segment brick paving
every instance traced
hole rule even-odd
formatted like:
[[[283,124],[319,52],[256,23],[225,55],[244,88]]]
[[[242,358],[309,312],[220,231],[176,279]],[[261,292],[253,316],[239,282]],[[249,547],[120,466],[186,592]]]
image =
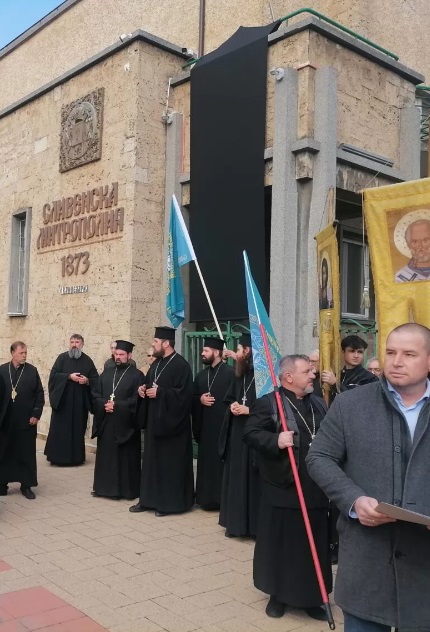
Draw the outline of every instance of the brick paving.
[[[86,465],[76,468],[51,468],[39,452],[39,487],[35,489],[37,500],[29,501],[22,496],[17,485],[12,485],[7,497],[1,497],[0,505],[0,632],[25,632],[32,629],[41,632],[95,632],[105,630],[113,632],[285,632],[296,630],[303,632],[326,632],[328,624],[313,621],[300,611],[290,611],[280,620],[269,619],[264,612],[268,598],[252,586],[253,542],[242,539],[228,539],[217,523],[218,515],[196,509],[184,515],[155,518],[154,513],[132,514],[128,512],[130,501],[112,501],[91,496],[94,455],[89,455]],[[334,607],[337,630],[343,630],[341,613]]]

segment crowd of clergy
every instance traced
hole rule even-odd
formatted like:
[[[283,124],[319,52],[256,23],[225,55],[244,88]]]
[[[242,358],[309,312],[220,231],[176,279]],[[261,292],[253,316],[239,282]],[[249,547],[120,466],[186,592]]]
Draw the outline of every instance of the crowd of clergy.
[[[190,511],[196,505],[206,511],[217,512],[226,537],[255,538],[254,585],[269,596],[266,615],[280,618],[287,608],[301,608],[313,619],[326,620],[327,614],[324,610],[289,460],[279,456],[292,446],[327,591],[332,589],[332,564],[338,540],[334,523],[340,514],[308,472],[305,460],[329,408],[343,393],[380,380],[381,369],[376,357],[368,361],[369,370],[362,365],[367,343],[355,334],[341,340],[344,365],[339,378],[330,371],[319,371],[318,351],[282,357],[279,372],[280,392],[289,427],[288,431],[281,430],[274,392],[257,400],[250,334],[240,336],[236,350],[227,350],[223,339],[211,335],[204,339],[201,360],[204,367],[194,378],[189,364],[175,349],[175,329],[157,326],[144,370],[138,369],[132,357],[134,344],[120,339],[111,344],[111,354],[99,376],[93,360],[83,351],[84,339],[79,333],[70,337],[69,349],[58,356],[50,372],[48,385],[51,419],[45,450],[46,459],[55,467],[79,466],[85,464],[85,436],[90,412],[93,416],[92,437],[98,438],[92,496],[136,501],[128,510],[134,513],[153,511],[158,517]],[[19,482],[22,494],[30,500],[36,498],[32,488],[37,486],[36,453],[37,423],[45,406],[44,391],[37,369],[26,361],[28,347],[18,340],[11,345],[11,361],[0,366],[0,495],[6,496],[9,483]],[[196,482],[193,467],[193,438],[198,446]]]

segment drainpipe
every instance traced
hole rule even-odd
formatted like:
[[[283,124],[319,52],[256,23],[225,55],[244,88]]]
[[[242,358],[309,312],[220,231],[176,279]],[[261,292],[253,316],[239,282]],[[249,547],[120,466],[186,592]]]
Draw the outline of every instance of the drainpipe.
[[[206,51],[204,51],[205,43],[205,0],[200,0],[199,5],[199,32],[198,53],[198,57],[202,57]]]

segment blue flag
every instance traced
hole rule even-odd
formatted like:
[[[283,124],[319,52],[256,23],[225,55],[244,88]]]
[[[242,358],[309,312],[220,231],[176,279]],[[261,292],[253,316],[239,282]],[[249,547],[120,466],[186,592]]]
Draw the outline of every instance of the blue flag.
[[[182,214],[175,196],[173,194],[172,198],[167,251],[167,280],[166,313],[173,327],[179,326],[185,317],[185,301],[180,272],[180,267],[196,259],[194,251]]]
[[[279,365],[282,356],[270,321],[266,310],[260,295],[251,274],[248,258],[246,252],[244,252],[245,271],[247,296],[249,317],[252,346],[256,393],[257,398],[261,397],[269,392],[273,391],[273,383],[270,372],[260,325],[262,325],[266,334],[270,355],[274,368],[275,376],[278,377]]]

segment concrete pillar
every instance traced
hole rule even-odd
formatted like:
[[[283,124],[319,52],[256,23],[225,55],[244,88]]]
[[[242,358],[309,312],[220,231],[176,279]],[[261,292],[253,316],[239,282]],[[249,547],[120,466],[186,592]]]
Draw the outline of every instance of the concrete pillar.
[[[183,114],[175,112],[168,115],[166,122],[166,155],[165,204],[164,223],[163,246],[163,258],[162,256],[163,268],[162,295],[160,305],[160,323],[170,325],[165,311],[166,303],[165,299],[167,288],[167,277],[166,264],[167,244],[169,229],[171,198],[174,193],[181,207],[181,186],[180,181],[182,153],[182,136]],[[178,329],[176,335],[176,349],[180,353],[182,349],[182,324]],[[184,291],[186,294],[186,289],[184,286]]]
[[[273,162],[272,167],[272,205],[271,228],[270,281],[270,316],[282,353],[293,353],[295,345],[297,320],[296,278],[297,262],[297,208],[298,204],[295,162],[295,157],[291,150],[297,139],[298,71],[291,68],[285,68],[275,79]]]
[[[297,264],[297,276],[298,332],[295,351],[299,353],[305,353],[317,346],[316,341],[312,336],[313,321],[318,319],[318,292],[317,263],[315,235],[327,225],[328,218],[326,202],[330,188],[336,188],[337,116],[337,70],[332,67],[323,67],[315,71],[315,112],[314,139],[319,147],[319,151],[315,153],[313,165],[313,181],[310,206],[308,208],[309,185],[303,190],[299,202],[299,226]]]
[[[421,156],[420,127],[420,111],[415,105],[404,108],[400,110],[400,138],[399,147],[400,169],[405,180],[414,180],[420,178],[420,162]]]

